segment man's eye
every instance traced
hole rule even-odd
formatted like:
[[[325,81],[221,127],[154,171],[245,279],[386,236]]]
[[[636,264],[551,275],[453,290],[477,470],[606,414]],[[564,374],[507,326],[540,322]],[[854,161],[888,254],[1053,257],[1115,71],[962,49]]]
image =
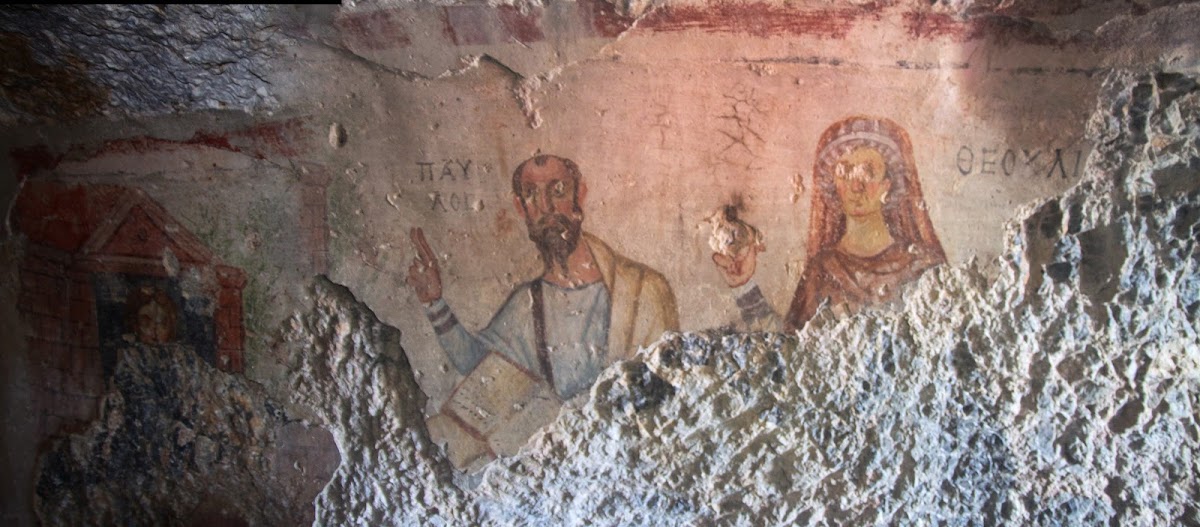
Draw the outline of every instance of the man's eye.
[[[565,193],[565,185],[563,181],[559,181],[555,183],[553,189],[556,197],[562,197]]]

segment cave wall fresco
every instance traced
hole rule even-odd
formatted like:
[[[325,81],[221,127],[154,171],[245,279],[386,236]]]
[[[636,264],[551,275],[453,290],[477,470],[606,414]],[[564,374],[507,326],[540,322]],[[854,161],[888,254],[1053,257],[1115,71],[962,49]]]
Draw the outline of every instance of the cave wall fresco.
[[[1199,437],[1194,406],[1200,403],[1197,254],[1200,196],[1194,169],[1200,89],[1194,76],[1164,73],[1143,76],[1121,72],[1108,77],[1088,133],[1099,144],[1081,183],[1063,196],[1029,205],[1006,225],[1006,247],[993,270],[977,263],[942,266],[925,274],[896,310],[867,310],[843,319],[827,311],[796,334],[668,333],[661,342],[603,373],[583,406],[566,410],[514,457],[487,465],[480,480],[459,478],[460,486],[433,485],[419,492],[402,484],[403,502],[436,505],[399,508],[371,502],[370,480],[384,486],[445,471],[447,458],[429,457],[418,409],[423,403],[402,390],[409,382],[371,383],[367,394],[360,389],[362,376],[406,378],[412,367],[397,354],[391,329],[369,316],[347,288],[319,280],[313,285],[313,306],[288,323],[286,346],[319,353],[292,355],[304,361],[291,369],[306,401],[317,392],[328,423],[341,434],[371,435],[370,426],[380,426],[377,442],[358,443],[362,460],[342,464],[317,516],[327,523],[359,523],[364,515],[394,523],[450,521],[483,524],[627,525],[922,524],[931,521],[1021,525],[1197,523]],[[366,400],[406,400],[399,411],[365,404]],[[376,455],[399,461],[373,464]]]
[[[712,256],[713,214],[737,203],[740,218],[766,238],[754,277],[765,305],[785,319],[807,264],[819,138],[826,129],[856,114],[893,122],[909,136],[913,169],[922,185],[921,212],[941,243],[938,250],[951,263],[996,256],[1003,220],[1021,203],[1060,192],[1077,180],[1090,148],[1081,131],[1100,79],[1111,65],[1102,45],[1069,31],[1061,35],[1030,25],[968,22],[899,5],[779,8],[759,3],[702,10],[679,6],[626,17],[582,3],[522,10],[396,7],[348,9],[335,18],[348,50],[378,66],[380,75],[413,79],[405,90],[384,94],[354,91],[345,108],[371,108],[376,118],[358,122],[338,121],[358,162],[330,184],[333,254],[330,276],[337,283],[375,285],[354,291],[388,323],[409,330],[405,337],[433,415],[454,406],[477,410],[477,419],[454,419],[471,452],[481,452],[494,416],[553,406],[534,388],[512,386],[521,395],[493,400],[493,406],[453,403],[451,393],[469,391],[471,368],[456,364],[437,337],[455,327],[489,333],[492,348],[516,338],[534,347],[536,322],[495,318],[523,299],[525,283],[540,273],[539,251],[527,238],[525,205],[512,200],[511,173],[538,151],[572,160],[587,187],[581,228],[621,255],[665,277],[683,331],[719,327],[744,317]],[[436,259],[442,304],[426,310],[405,284],[412,264],[427,271]],[[477,376],[480,386],[492,378],[546,377],[528,349],[507,354],[519,375],[500,363]],[[511,418],[510,426],[531,430],[553,415],[545,410],[541,419]],[[435,258],[417,257],[414,226]],[[484,330],[492,322],[520,326],[506,333]],[[406,108],[404,125],[394,124],[397,105]],[[488,143],[477,142],[479,129],[491,130]],[[439,33],[428,29],[435,18],[447,26]],[[433,421],[435,430],[457,427]]]
[[[602,374],[585,405],[564,412],[515,457],[485,467],[482,480],[461,494],[442,486],[427,489],[437,508],[388,508],[340,484],[330,486],[320,517],[331,523],[354,522],[364,510],[395,523],[443,519],[484,524],[540,523],[570,525],[924,524],[932,519],[973,524],[1195,524],[1198,396],[1197,309],[1200,303],[1196,241],[1200,192],[1194,172],[1199,88],[1194,76],[1118,74],[1109,77],[1088,134],[1101,145],[1089,161],[1083,182],[1063,196],[1034,203],[1008,224],[998,271],[978,264],[945,265],[924,275],[897,310],[869,310],[844,319],[829,313],[796,334],[730,334],[718,332],[675,334]],[[287,346],[322,350],[291,371],[307,392],[318,381],[351,399],[404,399],[403,383],[369,383],[380,395],[360,393],[362,375],[403,377],[408,363],[376,357],[395,354],[393,333],[366,315],[348,289],[321,280],[314,284],[314,305],[288,325]],[[336,480],[352,481],[358,489],[444,469],[444,458],[431,459],[405,435],[392,432],[363,445],[363,459],[401,454],[397,464],[347,463]],[[320,391],[332,427],[357,435],[381,417],[394,424],[393,414],[361,404],[346,406]],[[400,410],[413,434],[421,428],[415,399]]]
[[[143,191],[224,260],[245,270],[246,377],[264,384],[276,401],[289,400],[289,359],[272,353],[282,321],[313,298],[304,285],[319,273],[348,286],[384,323],[404,329],[403,343],[430,416],[439,413],[463,378],[440,348],[433,324],[405,280],[416,255],[410,229],[420,227],[443,277],[444,295],[464,328],[481,329],[517,287],[542,268],[511,190],[511,174],[518,163],[540,151],[573,159],[587,187],[584,229],[668,283],[678,320],[662,329],[702,330],[740,321],[743,313],[714,259],[714,220],[735,204],[740,225],[759,231],[765,241],[754,276],[763,304],[785,316],[813,252],[809,236],[822,131],[854,114],[894,121],[908,136],[928,222],[951,265],[1001,255],[1003,224],[1021,204],[1062,192],[1080,179],[1093,144],[1082,131],[1102,81],[1113,68],[1164,62],[1185,70],[1196,62],[1183,26],[1196,15],[1189,6],[1166,6],[1131,15],[1108,4],[1075,12],[962,16],[952,8],[884,2],[784,7],[760,2],[706,8],[681,4],[643,10],[596,1],[539,6],[350,6],[334,12],[308,8],[279,14],[279,38],[293,57],[277,57],[269,92],[288,103],[251,116],[198,112],[132,122],[86,121],[75,127],[44,126],[35,140],[9,133],[7,140],[15,179],[92,187],[113,183]],[[532,422],[510,422],[527,435],[557,413],[553,404]],[[523,443],[524,435],[501,447],[510,452]],[[288,411],[305,416],[311,411],[302,403]]]

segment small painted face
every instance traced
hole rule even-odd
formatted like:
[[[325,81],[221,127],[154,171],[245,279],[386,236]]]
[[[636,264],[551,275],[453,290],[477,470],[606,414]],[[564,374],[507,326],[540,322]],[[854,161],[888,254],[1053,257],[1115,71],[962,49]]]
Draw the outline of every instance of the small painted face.
[[[141,342],[149,344],[162,344],[170,341],[172,330],[170,322],[171,316],[168,308],[155,299],[140,307],[137,313],[138,327],[137,325],[138,338]]]
[[[834,177],[835,187],[844,213],[851,217],[867,216],[881,211],[891,184],[886,172],[886,165],[882,155],[873,148],[859,148],[841,156],[834,168]]]
[[[577,182],[567,172],[566,168],[560,160],[551,158],[540,166],[529,162],[521,173],[518,201],[519,209],[531,224],[537,224],[545,214],[553,214],[572,215],[577,210]]]
[[[533,162],[527,163],[522,170],[517,195],[514,200],[518,213],[525,218],[530,239],[536,244],[546,264],[555,263],[565,270],[567,259],[577,248],[581,236],[583,216],[581,205],[586,194],[586,186],[571,176],[561,160],[552,157],[540,166]]]

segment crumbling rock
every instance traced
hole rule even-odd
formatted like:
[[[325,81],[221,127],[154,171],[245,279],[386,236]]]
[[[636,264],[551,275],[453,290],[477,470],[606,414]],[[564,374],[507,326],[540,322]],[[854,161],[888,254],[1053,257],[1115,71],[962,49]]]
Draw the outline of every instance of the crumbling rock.
[[[212,368],[187,346],[170,345],[151,347],[132,345],[122,351],[97,420],[81,433],[56,441],[41,458],[36,487],[36,510],[44,525],[184,525],[227,524],[280,525],[310,523],[313,516],[312,499],[338,464],[328,433],[289,420],[279,406],[268,399],[261,386]]]
[[[332,431],[343,461],[325,490],[317,499],[317,525],[468,525],[476,523],[475,508],[453,482],[452,469],[438,447],[430,441],[423,419],[424,396],[415,381],[413,371],[400,347],[400,331],[384,324],[344,287],[319,276],[312,288],[313,308],[285,322],[283,345],[293,362],[289,365],[294,401],[313,409]]]
[[[0,36],[12,46],[24,46],[40,68],[25,67],[0,74],[0,83],[19,118],[42,117],[73,118],[104,112],[126,113],[136,115],[214,109],[270,110],[279,106],[265,77],[280,45],[275,28],[273,6],[144,4],[140,5],[54,5],[9,7],[0,12]],[[43,74],[27,79],[11,77],[44,70]],[[41,94],[49,78],[52,98]]]

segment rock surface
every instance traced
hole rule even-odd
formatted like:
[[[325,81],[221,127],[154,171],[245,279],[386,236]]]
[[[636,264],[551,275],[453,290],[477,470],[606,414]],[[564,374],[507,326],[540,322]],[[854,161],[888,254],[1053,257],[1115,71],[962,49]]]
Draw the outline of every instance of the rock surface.
[[[100,416],[86,431],[55,442],[41,458],[35,498],[37,512],[44,525],[238,525],[282,525],[311,523],[313,515],[311,500],[323,486],[338,463],[337,456],[328,456],[332,446],[328,433],[288,419],[280,406],[267,399],[261,386],[216,370],[183,346],[172,345],[161,347],[130,347],[123,350],[102,405]]]
[[[452,481],[452,469],[439,448],[429,440],[422,413],[424,399],[400,344],[400,331],[381,323],[372,311],[357,301],[347,289],[320,277],[313,286],[313,309],[285,322],[285,346],[292,361],[288,369],[293,378],[293,401],[313,409],[333,432],[344,461],[317,500],[318,525],[468,525],[478,523],[473,505]]]
[[[104,113],[143,114],[216,109],[269,110],[279,107],[265,76],[272,59],[280,49],[272,6],[243,5],[143,5],[84,5],[11,6],[0,13],[0,39],[5,45],[4,56],[13,67],[0,72],[0,82],[11,108],[1,108],[0,120],[28,119],[32,117],[75,118]]]

